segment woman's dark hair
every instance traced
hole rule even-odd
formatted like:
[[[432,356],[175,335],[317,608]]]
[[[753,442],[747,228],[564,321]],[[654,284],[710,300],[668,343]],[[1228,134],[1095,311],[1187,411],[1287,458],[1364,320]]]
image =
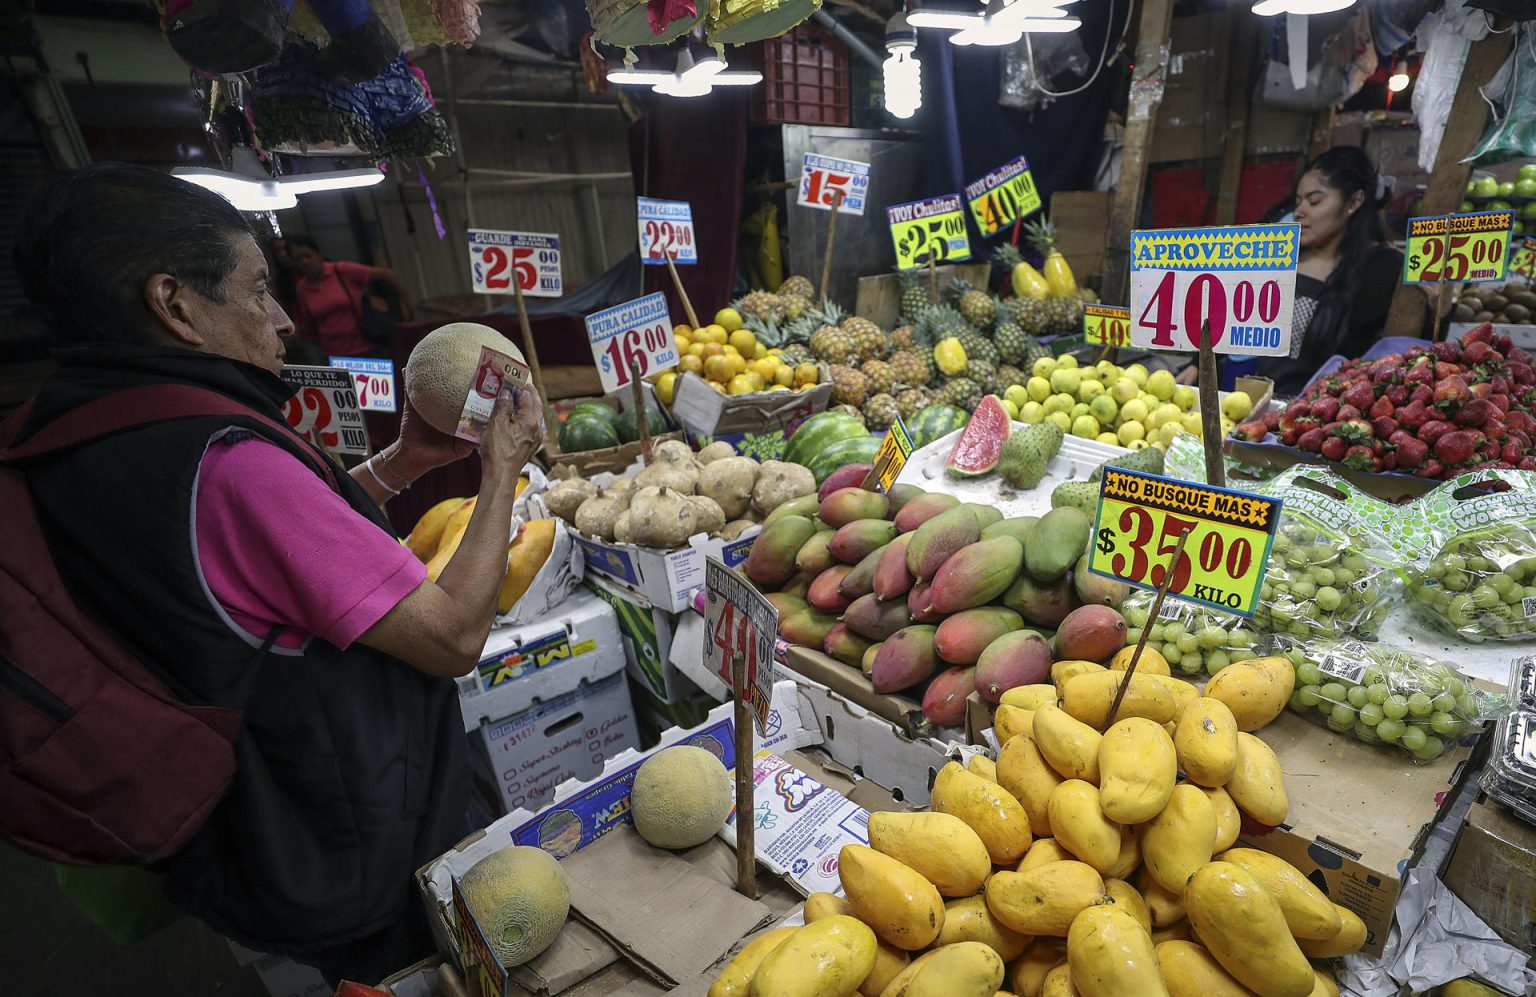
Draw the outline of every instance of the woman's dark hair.
[[[238,238],[253,235],[245,218],[222,196],[161,171],[123,163],[104,162],[57,174],[45,181],[29,200],[16,231],[13,262],[24,292],[58,341],[67,343],[148,342],[153,321],[144,298],[145,282],[156,273],[169,273],[212,300],[224,300],[225,282],[236,266]]]
[[[284,236],[287,246],[290,251],[294,248],[298,247],[302,247],[310,249],[318,253],[324,258],[324,254],[315,240],[308,236],[302,235]]]
[[[1367,154],[1358,146],[1337,146],[1326,151],[1308,163],[1303,173],[1315,171],[1320,173],[1327,186],[1340,192],[1346,205],[1358,191],[1363,197],[1363,203],[1348,219],[1340,242],[1338,263],[1326,284],[1325,294],[1342,296],[1345,301],[1353,300],[1365,255],[1375,245],[1386,241],[1386,232],[1380,213],[1378,174]]]

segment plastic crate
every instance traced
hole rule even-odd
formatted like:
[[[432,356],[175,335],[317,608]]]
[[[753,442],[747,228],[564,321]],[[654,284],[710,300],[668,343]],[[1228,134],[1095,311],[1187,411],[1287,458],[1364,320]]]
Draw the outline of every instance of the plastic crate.
[[[784,35],[759,43],[757,57],[764,79],[761,85],[753,89],[753,119],[761,124],[813,124],[847,126],[850,120],[850,93],[849,54],[847,45],[817,25],[803,24]]]

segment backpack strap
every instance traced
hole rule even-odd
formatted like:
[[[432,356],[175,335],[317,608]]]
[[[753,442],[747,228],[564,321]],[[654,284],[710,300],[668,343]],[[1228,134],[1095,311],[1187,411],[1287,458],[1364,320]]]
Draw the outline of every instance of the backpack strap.
[[[32,409],[29,401],[0,426],[0,465],[12,464],[86,443],[111,434],[167,420],[213,416],[236,416],[257,422],[302,444],[292,451],[321,475],[333,491],[340,491],[330,463],[315,452],[312,446],[289,427],[221,393],[189,385],[168,384],[142,386],[115,392],[82,405],[49,422],[20,445],[13,442]]]

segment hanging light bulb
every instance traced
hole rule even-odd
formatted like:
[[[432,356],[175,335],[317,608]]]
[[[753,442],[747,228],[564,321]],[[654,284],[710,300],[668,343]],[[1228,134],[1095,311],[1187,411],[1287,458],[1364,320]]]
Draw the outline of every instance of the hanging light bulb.
[[[921,106],[921,64],[915,54],[916,32],[909,24],[905,13],[899,11],[888,21],[885,39],[886,48],[890,54],[883,64],[883,91],[886,111],[894,117],[904,119],[911,118]]]
[[[988,0],[981,11],[970,13],[945,10],[922,10],[913,12],[907,20],[913,27],[949,30],[955,32],[950,38],[951,44],[962,45],[1001,46],[1015,43],[1027,33],[1063,33],[1077,30],[1081,25],[1080,19],[1069,15],[1060,8],[1077,0]]]
[[[761,82],[762,74],[755,71],[727,71],[726,62],[712,54],[696,62],[686,47],[678,53],[676,70],[672,72],[647,70],[615,69],[606,74],[607,81],[614,84],[651,86],[655,93],[677,97],[692,97],[708,95],[715,86],[749,86]]]
[[[1256,0],[1252,8],[1254,14],[1262,16],[1272,16],[1281,14],[1314,15],[1330,13],[1346,9],[1354,5],[1357,0]]]

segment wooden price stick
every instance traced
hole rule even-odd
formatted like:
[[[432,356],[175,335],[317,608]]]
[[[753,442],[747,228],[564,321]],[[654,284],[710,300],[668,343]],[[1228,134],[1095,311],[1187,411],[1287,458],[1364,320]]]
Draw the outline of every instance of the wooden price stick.
[[[1440,283],[1434,305],[1434,318],[1431,342],[1441,342],[1444,337],[1445,320],[1450,311],[1449,304],[1455,297],[1454,289],[1461,287],[1460,283]]]
[[[935,255],[931,249],[927,257],[930,288],[930,297],[936,306],[939,302],[938,295],[936,269]]]
[[[676,290],[683,305],[691,328],[699,329],[699,321],[689,298],[684,288],[672,258],[671,247],[671,241],[663,251],[663,255]]]
[[[821,289],[824,300],[830,298],[829,290],[830,272],[832,261],[835,238],[840,210],[844,197],[842,189],[834,191],[834,199],[824,254],[824,260],[821,277]]]
[[[632,363],[630,367],[632,400],[637,412],[637,423],[642,453],[642,463],[649,467],[652,459],[652,444],[648,424],[648,413],[639,364]]]
[[[732,655],[731,661],[735,744],[737,889],[742,895],[754,900],[758,897],[755,873],[755,798],[753,720],[748,702],[746,655],[738,651]]]
[[[1164,580],[1157,588],[1154,601],[1151,607],[1147,626],[1143,627],[1132,657],[1128,663],[1125,675],[1117,690],[1105,725],[1106,729],[1113,724],[1145,646],[1153,624],[1158,618],[1168,588],[1171,584],[1188,539],[1193,530],[1187,530],[1180,534],[1177,544],[1165,570]]]
[[[519,277],[514,272],[512,280],[514,291],[515,306],[519,320],[525,356],[529,366],[535,390],[538,392],[544,411],[543,429],[546,448],[555,442],[554,427],[557,423],[552,403],[544,385],[541,367]]]
[[[1218,392],[1218,379],[1215,355],[1210,339],[1209,320],[1202,323],[1199,356],[1199,399],[1201,408],[1202,438],[1205,454],[1207,483],[1217,487],[1225,487],[1224,466],[1222,453],[1221,414]]]

